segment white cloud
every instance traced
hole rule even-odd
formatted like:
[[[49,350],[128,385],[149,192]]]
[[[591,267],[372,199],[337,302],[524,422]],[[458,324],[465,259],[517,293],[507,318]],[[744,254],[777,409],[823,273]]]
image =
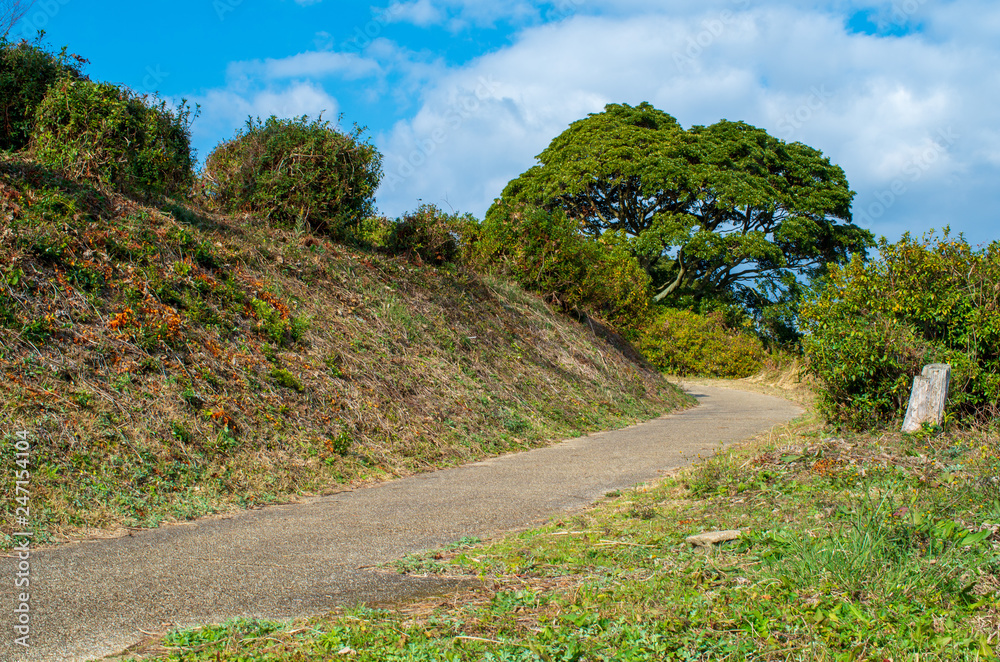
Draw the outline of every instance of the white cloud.
[[[969,220],[980,210],[1000,202],[1000,195],[985,184],[973,186],[970,173],[997,169],[997,127],[1000,123],[1000,48],[984,36],[977,22],[959,14],[977,6],[988,25],[1000,12],[972,0],[922,5],[915,16],[927,31],[900,37],[880,37],[849,33],[845,26],[847,16],[857,8],[846,2],[804,11],[799,3],[771,2],[768,6],[739,12],[739,2],[718,2],[710,9],[697,11],[693,2],[668,12],[633,8],[637,3],[606,0],[600,5],[617,10],[622,16],[577,16],[522,31],[510,46],[441,73],[426,86],[418,112],[377,137],[393,184],[380,191],[380,206],[392,215],[414,206],[417,197],[429,202],[447,200],[457,208],[482,214],[507,181],[535,163],[533,157],[572,121],[601,110],[607,102],[637,103],[646,100],[677,117],[684,125],[712,123],[722,118],[749,121],[779,137],[815,146],[845,169],[857,195],[856,208],[871,210],[885,190],[906,188],[879,214],[868,214],[876,232],[902,224],[912,228],[943,225],[942,216],[977,224],[979,239],[992,232],[993,220]],[[474,94],[478,80],[493,80],[489,94],[481,99]],[[457,122],[455,112],[470,96],[478,102]]]
[[[383,14],[386,21],[409,23],[422,27],[433,25],[444,25],[455,32],[474,26],[490,26],[502,20],[518,23],[539,20],[547,9],[551,9],[555,5],[564,5],[568,8],[574,8],[588,0],[558,0],[540,3],[523,0],[500,0],[493,2],[483,2],[476,0],[410,0],[389,3]]]
[[[323,78],[336,75],[346,79],[362,78],[379,74],[381,69],[377,62],[354,53],[343,53],[324,51],[311,51],[284,58],[234,62],[229,65],[226,76],[230,81],[251,80],[276,80],[294,78]]]
[[[265,119],[273,115],[283,119],[306,115],[336,122],[340,108],[338,101],[325,90],[320,80],[335,77],[345,80],[352,80],[371,77],[377,80],[384,74],[378,62],[355,53],[342,53],[327,51],[311,51],[297,54],[286,58],[240,61],[230,63],[227,69],[227,86],[189,96],[191,103],[201,105],[201,115],[193,126],[193,142],[201,155],[205,156],[220,138],[227,139],[251,117]]]
[[[265,119],[273,115],[283,119],[307,115],[314,118],[321,116],[335,122],[339,111],[338,101],[312,82],[296,81],[280,87],[269,87],[252,91],[239,91],[229,88],[212,90],[190,100],[201,106],[201,115],[193,126],[193,140],[201,157],[206,157],[220,137],[227,140],[238,129],[244,126],[249,117]]]
[[[401,2],[392,4],[385,10],[384,17],[388,22],[405,22],[424,27],[441,23],[445,18],[445,13],[430,0],[415,0],[411,2]]]

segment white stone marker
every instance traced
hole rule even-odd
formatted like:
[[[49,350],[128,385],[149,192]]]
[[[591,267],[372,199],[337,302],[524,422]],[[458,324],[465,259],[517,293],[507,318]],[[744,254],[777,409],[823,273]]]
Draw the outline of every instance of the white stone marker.
[[[943,419],[950,380],[951,366],[947,364],[932,364],[924,367],[921,375],[914,378],[911,396],[902,428],[903,432],[911,433],[920,430],[923,423],[928,423],[932,425],[940,425]]]

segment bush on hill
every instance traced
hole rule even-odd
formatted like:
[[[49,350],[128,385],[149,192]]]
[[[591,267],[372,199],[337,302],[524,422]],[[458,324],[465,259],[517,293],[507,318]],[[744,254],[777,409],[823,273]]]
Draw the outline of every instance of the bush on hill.
[[[682,375],[705,375],[738,378],[748,377],[761,369],[765,352],[761,341],[755,336],[729,328],[724,322],[722,313],[718,311],[704,315],[686,310],[661,308],[651,323],[642,330],[637,340],[638,347],[649,362],[664,372]]]
[[[492,208],[481,228],[475,248],[475,261],[483,268],[500,270],[512,276],[525,288],[540,293],[548,300],[568,310],[587,310],[606,317],[624,332],[637,327],[646,321],[650,306],[650,280],[618,234],[610,233],[596,241],[579,234],[578,222],[559,210],[549,211],[534,207],[498,205]]]
[[[480,268],[497,269],[511,275],[522,287],[539,293],[565,309],[592,312],[604,317],[630,340],[649,362],[660,370],[668,373],[742,378],[760,370],[765,352],[762,343],[756,336],[740,331],[718,311],[702,315],[686,310],[660,308],[652,304],[650,279],[639,263],[631,239],[619,232],[607,231],[595,240],[579,233],[579,223],[560,210],[549,211],[529,206],[494,205],[482,225],[476,242],[475,259]]]
[[[845,267],[831,266],[828,284],[802,308],[802,321],[807,334],[803,344],[811,372],[821,380],[820,405],[825,415],[832,422],[860,429],[877,427],[904,415],[914,375],[920,374],[923,365],[936,362],[951,363],[953,374],[947,409],[951,416],[971,422],[995,418],[1000,400],[1000,250],[1000,241],[975,249],[961,236],[952,239],[946,231],[940,239],[932,233],[919,242],[907,234],[894,245],[883,239],[879,246],[880,258],[867,264],[857,259]]]
[[[39,162],[59,169],[77,179],[85,178],[122,191],[145,194],[167,194],[185,191],[193,182],[193,157],[190,146],[190,125],[193,112],[182,102],[174,112],[168,109],[165,102],[155,103],[148,97],[114,85],[80,80],[64,79],[51,87],[39,106],[31,142],[32,153]]]
[[[22,41],[18,43],[0,42],[0,150],[13,151],[21,150],[28,145],[34,125],[36,111],[53,83],[61,79],[78,80],[82,77],[81,66],[87,62],[82,57],[67,54],[65,47],[58,53],[49,53],[38,42],[32,43]]]
[[[271,226],[285,228],[307,227],[338,240],[352,239],[360,223],[374,213],[374,195],[382,176],[382,156],[372,144],[361,140],[362,129],[357,127],[350,133],[341,133],[321,118],[310,121],[307,117],[280,119],[273,116],[264,121],[249,119],[245,128],[232,139],[217,146],[208,157],[202,178],[204,191],[217,207],[229,213],[246,212],[262,216]]]
[[[393,225],[387,240],[387,246],[390,251],[399,254],[408,254],[418,257],[421,261],[436,265],[461,261],[468,250],[469,239],[474,236],[478,228],[478,221],[470,214],[447,213],[433,205],[423,204],[414,212],[406,214]]]

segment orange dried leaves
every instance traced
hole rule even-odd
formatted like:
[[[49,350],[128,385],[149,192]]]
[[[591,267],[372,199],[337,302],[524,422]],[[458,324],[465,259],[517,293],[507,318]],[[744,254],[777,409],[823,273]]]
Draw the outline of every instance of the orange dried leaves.
[[[112,329],[117,331],[134,324],[135,320],[134,310],[130,307],[126,307],[123,311],[116,314],[107,322],[107,326]]]

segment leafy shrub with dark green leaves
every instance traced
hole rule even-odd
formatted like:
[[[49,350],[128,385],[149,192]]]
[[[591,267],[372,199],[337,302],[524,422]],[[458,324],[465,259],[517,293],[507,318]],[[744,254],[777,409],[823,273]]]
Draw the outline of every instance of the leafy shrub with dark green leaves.
[[[475,260],[481,267],[501,270],[509,274],[525,288],[537,292],[565,309],[588,310],[604,316],[621,330],[625,331],[642,325],[646,321],[650,306],[650,281],[620,235],[610,232],[600,239],[594,240],[580,234],[578,223],[560,210],[549,211],[529,206],[495,205],[482,225],[475,250]]]
[[[546,210],[531,206],[498,204],[491,209],[481,227],[474,257],[480,267],[499,269],[514,277],[524,288],[538,292],[567,309],[592,311],[602,315],[630,340],[654,366],[666,372],[743,378],[760,370],[765,352],[762,344],[756,336],[726,325],[722,311],[701,315],[689,311],[655,307],[651,302],[651,281],[635,256],[634,239],[618,231],[606,231],[596,240],[580,233],[578,223],[560,210]]]
[[[615,231],[607,231],[596,242],[601,248],[599,259],[591,270],[589,284],[593,291],[595,301],[601,303],[606,316],[627,337],[632,338],[651,318],[655,310],[652,304],[652,282],[647,273],[643,270],[631,244],[632,240],[623,233]]]
[[[183,192],[193,184],[193,156],[190,145],[190,126],[193,111],[183,102],[172,112],[163,101],[157,103],[148,96],[111,84],[64,78],[52,87],[38,108],[30,149],[38,161],[59,169],[77,179],[84,178],[128,192],[157,194]]]
[[[470,214],[446,213],[433,205],[423,204],[414,212],[405,215],[396,221],[388,238],[388,249],[395,253],[407,253],[418,257],[424,262],[436,265],[461,261],[469,240],[478,229],[478,221]]]
[[[272,226],[287,228],[309,228],[338,240],[352,239],[359,224],[374,213],[374,195],[382,176],[382,156],[374,146],[360,138],[364,129],[357,127],[349,134],[342,133],[321,118],[310,120],[306,117],[282,120],[273,116],[264,121],[251,119],[233,139],[218,145],[208,157],[202,178],[205,193],[221,209],[230,213],[247,212],[259,215]]]
[[[951,363],[953,372],[947,410],[951,417],[971,422],[988,420],[997,416],[1000,391],[1000,241],[975,249],[961,236],[952,239],[947,230],[941,238],[931,233],[919,242],[907,234],[897,243],[879,242],[880,258],[869,263],[856,259],[846,266],[831,266],[827,283],[803,306],[804,350],[812,373],[821,380],[820,407],[829,421],[858,429],[870,429],[900,418],[905,413],[913,378],[926,363]]]
[[[664,372],[682,375],[698,375],[740,378],[750,376],[761,369],[765,353],[762,343],[756,336],[727,326],[724,321],[722,312],[717,311],[703,316],[688,310],[660,308],[651,322],[642,329],[635,342],[637,347],[652,364]]]
[[[523,287],[542,294],[546,298],[572,307],[584,303],[584,292],[588,285],[590,266],[598,259],[600,250],[596,244],[589,242],[578,233],[578,223],[560,211],[550,212],[534,207],[521,206],[516,208],[509,206],[490,210],[484,221],[477,248],[477,258],[484,267],[496,268],[514,277]]]
[[[14,151],[24,149],[29,143],[34,125],[37,108],[45,97],[51,85],[62,79],[78,80],[82,77],[81,68],[87,61],[79,56],[68,54],[64,47],[59,53],[52,53],[45,50],[38,41],[31,43],[24,41],[14,43],[0,42],[0,150]]]

